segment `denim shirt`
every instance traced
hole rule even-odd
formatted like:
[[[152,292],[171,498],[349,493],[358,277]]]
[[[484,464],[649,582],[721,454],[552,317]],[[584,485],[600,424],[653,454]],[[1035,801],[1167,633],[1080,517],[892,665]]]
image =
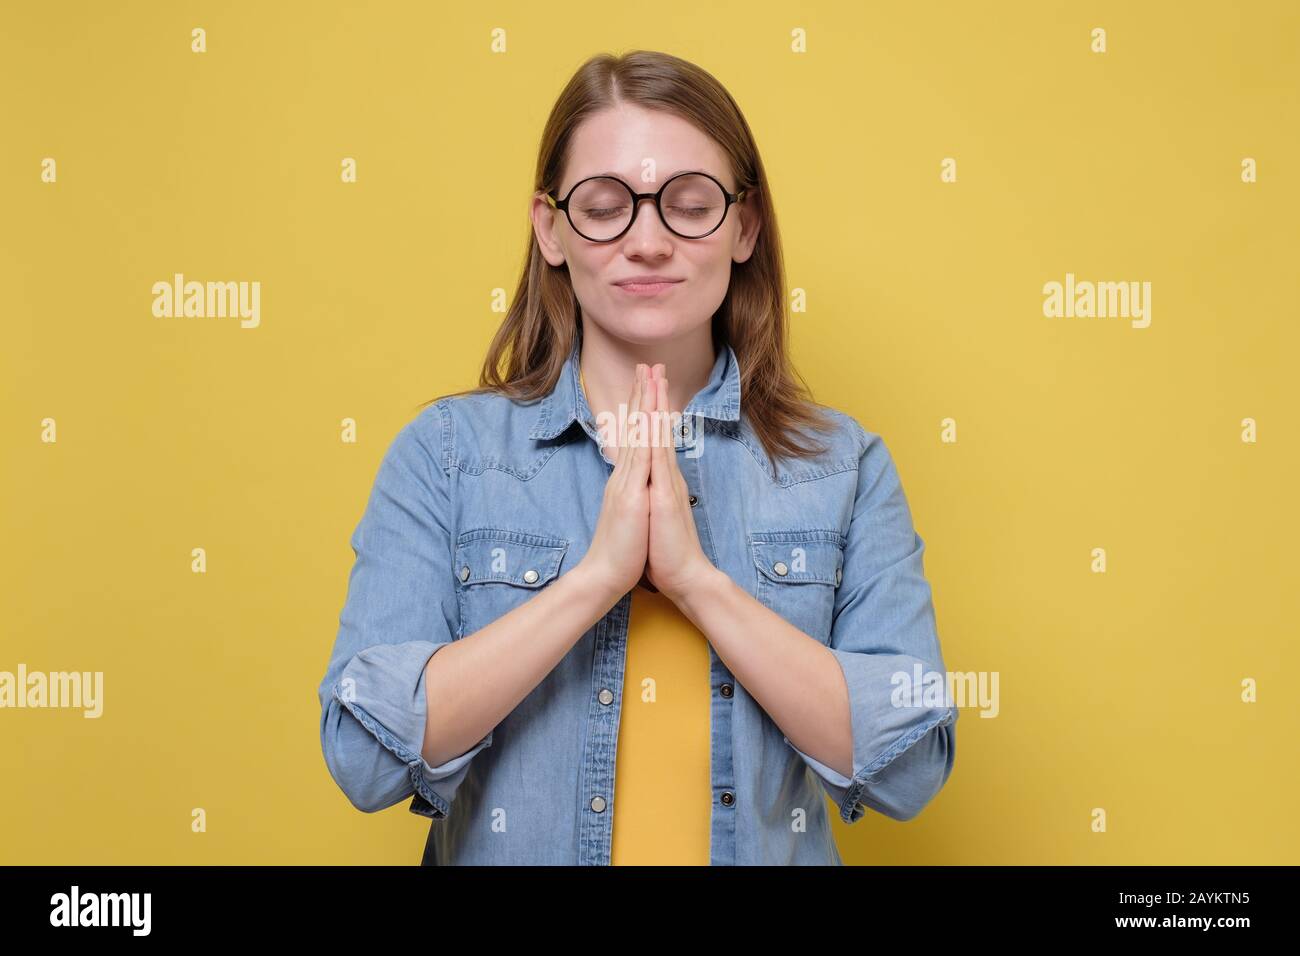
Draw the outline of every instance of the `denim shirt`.
[[[421,757],[426,715],[425,668],[432,654],[519,606],[576,565],[590,546],[611,464],[579,381],[580,335],[551,394],[525,404],[494,393],[445,397],[412,418],[389,444],[350,543],[355,555],[333,651],[319,689],[321,745],[330,774],[356,809],[375,813],[410,797],[409,811],[431,819],[424,864],[609,865],[617,792],[615,774],[631,593],[626,594],[579,639],[541,682],[472,749],[436,767]],[[707,385],[686,405],[675,438],[680,470],[689,488],[699,539],[706,557],[753,597],[832,652],[843,671],[851,712],[852,772],[849,778],[796,748],[711,649],[710,864],[841,864],[827,807],[849,825],[869,809],[901,822],[915,817],[946,783],[954,764],[956,708],[949,693],[921,695],[916,685],[945,673],[922,549],[894,463],[882,439],[839,410],[824,455],[772,464],[742,410],[739,370],[733,349],[721,347]]]

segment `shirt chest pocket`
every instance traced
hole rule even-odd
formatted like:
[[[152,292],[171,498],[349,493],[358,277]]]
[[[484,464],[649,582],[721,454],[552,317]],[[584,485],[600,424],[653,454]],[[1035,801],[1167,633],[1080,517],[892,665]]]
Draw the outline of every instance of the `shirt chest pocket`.
[[[468,636],[519,606],[559,575],[570,542],[563,537],[508,529],[479,528],[464,532],[457,539],[453,566],[460,612],[460,637]]]
[[[825,644],[829,644],[836,594],[841,581],[845,540],[841,534],[832,530],[750,532],[751,549],[758,576],[757,599],[797,628]]]

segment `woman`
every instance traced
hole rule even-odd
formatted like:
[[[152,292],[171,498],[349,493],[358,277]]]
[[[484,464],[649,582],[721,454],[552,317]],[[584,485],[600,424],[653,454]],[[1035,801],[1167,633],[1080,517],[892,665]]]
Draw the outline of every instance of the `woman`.
[[[544,131],[531,210],[532,247],[510,311],[491,346],[478,389],[435,400],[400,431],[387,450],[351,544],[356,554],[333,654],[320,689],[322,747],[331,775],[357,808],[371,813],[411,797],[411,811],[432,818],[425,864],[840,864],[825,797],[846,824],[870,808],[900,821],[913,818],[948,780],[954,760],[956,710],[947,694],[902,692],[923,675],[930,691],[944,673],[919,538],[887,446],[846,414],[812,402],[787,362],[784,278],[773,204],[757,147],[736,103],[708,73],[671,55],[636,52],[590,59],[563,90]]]

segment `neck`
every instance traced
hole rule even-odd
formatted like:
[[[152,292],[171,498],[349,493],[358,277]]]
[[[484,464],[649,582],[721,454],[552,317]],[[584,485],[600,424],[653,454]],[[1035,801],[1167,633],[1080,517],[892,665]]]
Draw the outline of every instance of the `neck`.
[[[668,341],[644,344],[612,338],[588,321],[584,328],[580,364],[587,403],[598,421],[603,413],[617,420],[618,407],[628,403],[634,385],[636,364],[643,363],[651,366],[661,363],[665,366],[664,373],[668,380],[667,398],[670,411],[681,412],[707,384],[716,358],[712,341],[711,325],[706,323],[682,337]]]

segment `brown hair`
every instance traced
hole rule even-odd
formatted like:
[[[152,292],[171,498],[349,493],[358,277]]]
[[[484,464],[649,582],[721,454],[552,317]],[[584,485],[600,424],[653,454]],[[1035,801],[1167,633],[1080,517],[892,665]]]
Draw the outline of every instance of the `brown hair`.
[[[733,348],[739,365],[742,409],[769,457],[800,457],[825,451],[821,443],[799,444],[789,430],[801,425],[824,431],[834,427],[787,356],[788,323],[783,260],[773,204],[758,148],[741,110],[724,87],[708,71],[667,53],[637,50],[619,56],[603,54],[592,57],[579,68],[559,96],[544,128],[536,169],[535,190],[542,192],[557,189],[573,134],[586,116],[624,102],[671,113],[688,121],[715,139],[729,158],[737,189],[747,190],[743,203],[757,202],[761,226],[752,255],[745,263],[734,263],[728,290],[712,321],[714,348],[726,343]],[[507,315],[490,344],[477,387],[450,395],[495,392],[523,402],[537,399],[552,391],[579,333],[580,310],[567,270],[546,263],[530,228],[526,263]]]

